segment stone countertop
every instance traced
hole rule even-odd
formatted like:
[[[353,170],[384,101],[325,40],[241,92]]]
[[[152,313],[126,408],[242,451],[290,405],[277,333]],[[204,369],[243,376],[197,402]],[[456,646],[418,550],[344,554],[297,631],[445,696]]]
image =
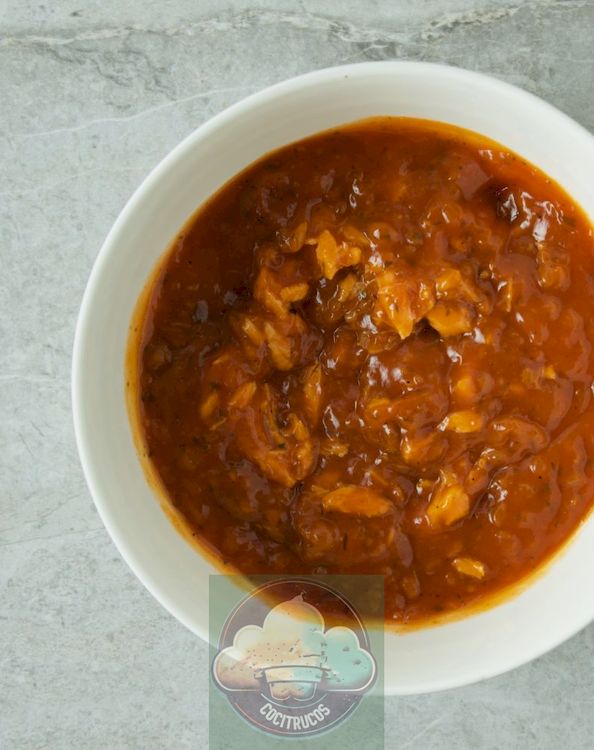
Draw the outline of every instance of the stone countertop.
[[[2,499],[0,507],[0,745],[3,749],[100,750],[207,747],[208,702],[202,687],[207,663],[207,647],[164,611],[125,566],[97,516],[79,467],[70,415],[70,357],[76,316],[89,271],[106,234],[133,189],[165,154],[200,123],[247,94],[282,79],[314,69],[349,62],[398,58],[446,62],[490,73],[539,94],[594,131],[594,2],[590,0],[425,0],[421,2],[378,0],[260,0],[175,0],[165,3],[155,0],[0,0],[0,245],[2,276],[0,287],[2,353],[0,411]],[[386,700],[386,747],[403,749],[590,748],[594,731],[594,625],[551,653],[509,674],[469,687],[426,696]]]

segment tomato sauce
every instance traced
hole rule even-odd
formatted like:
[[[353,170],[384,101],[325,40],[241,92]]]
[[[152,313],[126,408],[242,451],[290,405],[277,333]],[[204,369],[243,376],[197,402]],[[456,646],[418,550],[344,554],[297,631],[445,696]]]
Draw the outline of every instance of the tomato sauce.
[[[592,505],[594,436],[593,361],[594,237],[585,215],[552,180],[513,153],[475,134],[427,121],[376,118],[319,134],[271,153],[242,172],[199,209],[173,243],[157,274],[134,346],[139,348],[139,371],[132,373],[143,443],[171,501],[195,537],[222,561],[244,573],[365,573],[385,576],[385,620],[401,623],[418,622],[483,601],[533,572],[571,535]]]

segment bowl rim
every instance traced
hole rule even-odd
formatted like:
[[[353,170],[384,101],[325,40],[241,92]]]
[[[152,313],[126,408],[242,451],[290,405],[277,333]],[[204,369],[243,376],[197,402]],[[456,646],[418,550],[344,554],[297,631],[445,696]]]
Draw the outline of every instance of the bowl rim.
[[[516,86],[489,75],[441,63],[391,60],[387,61],[357,63],[319,69],[281,81],[245,97],[202,123],[173,148],[146,176],[128,199],[108,233],[96,257],[84,291],[76,324],[73,347],[71,375],[71,401],[75,439],[86,482],[97,511],[110,537],[124,560],[138,579],[159,603],[192,632],[208,643],[208,637],[178,605],[165,589],[152,580],[140,559],[129,548],[126,539],[127,533],[119,527],[98,485],[98,471],[89,446],[89,432],[85,417],[87,407],[83,395],[84,360],[83,353],[85,338],[97,301],[96,289],[98,282],[117,250],[120,233],[143,202],[145,197],[169,170],[202,139],[248,112],[278,97],[293,93],[315,84],[328,83],[343,78],[367,77],[370,73],[400,75],[424,73],[480,86],[499,94],[529,103],[537,116],[557,121],[567,134],[594,148],[594,136],[584,127],[556,107],[537,96]],[[414,689],[415,694],[428,693],[475,683],[499,675],[523,665],[552,650],[576,634],[594,620],[594,599],[590,611],[581,616],[568,619],[564,628],[558,628],[552,636],[520,655],[502,662],[495,668],[486,668],[462,679],[427,680],[422,690]],[[385,695],[413,694],[386,686]],[[580,528],[568,539],[567,546],[571,545]],[[124,398],[124,373],[122,373],[122,393]]]

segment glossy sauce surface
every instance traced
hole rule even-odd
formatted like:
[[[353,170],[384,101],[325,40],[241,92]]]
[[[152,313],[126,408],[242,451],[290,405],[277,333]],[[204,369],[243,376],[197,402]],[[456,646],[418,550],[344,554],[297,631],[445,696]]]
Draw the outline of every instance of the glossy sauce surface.
[[[235,178],[199,210],[173,244],[154,285],[139,337],[138,407],[143,439],[172,504],[183,514],[191,531],[222,559],[244,573],[370,573],[384,575],[386,620],[413,623],[482,600],[530,573],[559,547],[589,510],[593,499],[594,404],[592,399],[594,266],[592,229],[578,207],[542,173],[496,144],[460,130],[430,122],[379,118],[315,136],[270,154]]]

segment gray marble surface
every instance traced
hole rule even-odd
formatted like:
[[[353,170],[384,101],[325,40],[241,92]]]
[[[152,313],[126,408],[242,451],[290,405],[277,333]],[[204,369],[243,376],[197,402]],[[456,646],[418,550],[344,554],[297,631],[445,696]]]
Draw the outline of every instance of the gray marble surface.
[[[340,63],[397,58],[441,61],[487,72],[536,92],[594,131],[594,3],[590,0],[425,0],[421,1],[357,0],[169,0],[0,0],[0,477],[0,747],[7,750],[38,749],[202,748],[207,746],[207,696],[203,689],[207,648],[168,615],[143,588],[119,557],[94,509],[78,463],[70,416],[69,375],[74,324],[85,283],[101,242],[129,195],[156,162],[197,125],[244,95],[294,74]],[[386,701],[386,747],[419,749],[590,748],[594,743],[594,629],[593,625],[554,652],[507,675],[471,687],[432,695]]]

